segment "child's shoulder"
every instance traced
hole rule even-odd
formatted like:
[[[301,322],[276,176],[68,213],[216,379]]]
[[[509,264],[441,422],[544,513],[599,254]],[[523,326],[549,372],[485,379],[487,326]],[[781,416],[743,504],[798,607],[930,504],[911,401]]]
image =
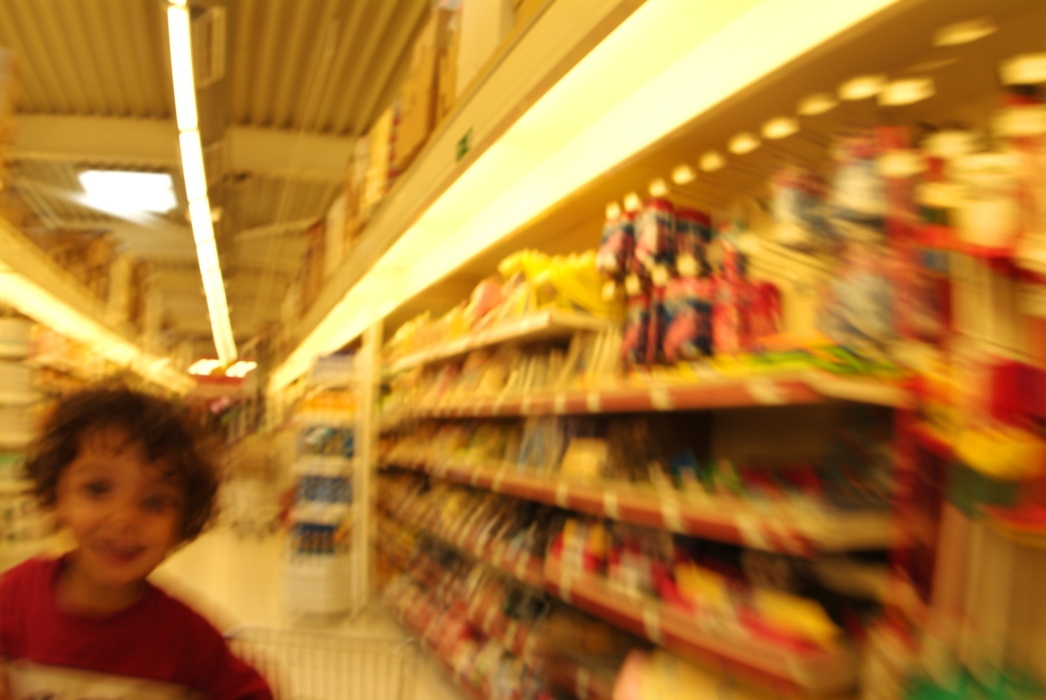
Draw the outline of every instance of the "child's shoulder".
[[[0,577],[0,585],[3,589],[7,589],[40,583],[48,581],[53,577],[58,560],[51,557],[33,557],[5,571]]]

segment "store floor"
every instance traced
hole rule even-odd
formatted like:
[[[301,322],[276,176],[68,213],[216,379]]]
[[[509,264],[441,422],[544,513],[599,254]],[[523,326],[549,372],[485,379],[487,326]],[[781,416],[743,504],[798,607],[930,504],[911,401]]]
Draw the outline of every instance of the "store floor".
[[[354,619],[324,623],[293,619],[282,602],[282,536],[242,537],[226,528],[218,528],[204,535],[169,558],[153,576],[157,583],[190,604],[210,619],[219,629],[228,630],[241,625],[269,627],[322,629],[345,635],[406,638],[404,632],[379,605],[375,604]],[[464,696],[439,667],[420,649],[413,700],[462,700]]]

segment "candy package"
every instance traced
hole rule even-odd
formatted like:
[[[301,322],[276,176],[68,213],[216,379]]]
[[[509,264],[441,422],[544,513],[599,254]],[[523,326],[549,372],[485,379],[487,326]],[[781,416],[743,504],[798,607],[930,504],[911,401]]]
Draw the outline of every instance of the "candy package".
[[[642,365],[646,363],[648,354],[647,346],[649,333],[651,310],[651,296],[647,293],[641,293],[629,298],[627,302],[626,320],[621,352],[626,363],[630,365]]]
[[[652,199],[647,201],[637,218],[635,225],[635,233],[636,239],[635,256],[638,263],[650,275],[656,268],[673,269],[675,265],[675,213],[671,203],[662,199]]]
[[[635,248],[634,216],[630,213],[623,213],[619,216],[608,217],[604,225],[601,243],[597,254],[596,261],[597,268],[602,275],[611,279],[621,281],[629,271]]]
[[[675,265],[679,275],[685,277],[695,277],[707,274],[710,268],[707,256],[707,248],[711,240],[711,218],[703,212],[690,209],[680,209],[676,212],[675,223]]]
[[[664,360],[669,363],[699,359],[712,354],[712,311],[714,295],[714,283],[710,277],[679,277],[671,280],[665,290],[664,299],[661,305],[664,321],[662,345]]]

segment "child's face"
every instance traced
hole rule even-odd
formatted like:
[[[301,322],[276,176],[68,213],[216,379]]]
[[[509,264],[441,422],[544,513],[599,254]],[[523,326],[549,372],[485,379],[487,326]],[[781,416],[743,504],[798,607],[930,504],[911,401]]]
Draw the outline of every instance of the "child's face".
[[[163,466],[147,462],[140,443],[127,441],[125,433],[114,428],[86,433],[81,439],[78,455],[58,478],[56,515],[71,531],[79,547],[70,565],[78,569],[77,573],[95,586],[114,590],[139,584],[163,561],[169,550],[179,542],[184,504],[181,488],[163,478]]]

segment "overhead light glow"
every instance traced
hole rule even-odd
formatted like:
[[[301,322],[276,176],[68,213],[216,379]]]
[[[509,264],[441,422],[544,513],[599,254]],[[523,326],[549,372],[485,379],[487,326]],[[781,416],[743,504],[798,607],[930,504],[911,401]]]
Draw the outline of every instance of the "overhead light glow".
[[[804,98],[797,107],[797,113],[802,116],[815,116],[823,114],[838,106],[838,100],[832,95],[828,93],[817,93]]]
[[[638,212],[642,207],[642,201],[638,194],[633,191],[625,196],[624,201],[625,210],[628,212]]]
[[[201,359],[192,364],[188,370],[190,374],[201,376],[208,376],[216,369],[222,366],[223,363],[219,360],[209,359]]]
[[[915,103],[931,97],[935,94],[934,80],[927,77],[904,79],[891,82],[880,92],[878,99],[880,105],[887,106],[901,106]]]
[[[730,141],[727,149],[732,153],[741,155],[749,153],[757,149],[761,144],[760,140],[750,133],[744,132],[734,136]]]
[[[685,185],[695,181],[696,179],[696,174],[692,167],[686,164],[681,164],[674,169],[671,176],[674,183],[678,185]]]
[[[108,211],[121,212],[150,212],[163,213],[169,211],[177,206],[177,199],[175,195],[171,176],[166,173],[157,173],[105,170],[85,170],[78,175],[78,180],[85,193],[86,203],[95,208]]]
[[[699,166],[701,170],[707,173],[717,171],[725,166],[726,162],[722,155],[715,151],[707,151],[701,158],[699,162]]]
[[[665,181],[661,178],[657,178],[649,183],[649,191],[652,197],[663,197],[667,195],[669,190]]]
[[[791,117],[779,117],[768,121],[762,126],[761,133],[765,138],[775,140],[785,138],[799,132],[799,125],[797,120]]]
[[[898,0],[733,0],[729,2],[695,2],[691,0],[646,0],[536,101],[403,231],[386,231],[397,239],[319,323],[307,330],[301,343],[271,375],[269,389],[277,392],[308,370],[312,358],[335,351],[378,320],[379,310],[403,303],[605,173],[768,74]]]
[[[1004,84],[1013,85],[1032,85],[1046,82],[1046,53],[1029,53],[1019,55],[1001,62],[999,68],[1001,77]]]
[[[605,211],[607,219],[615,219],[620,216],[621,212],[621,206],[615,201],[608,204]]]
[[[237,361],[225,371],[225,375],[229,377],[242,378],[252,371],[257,367],[257,363],[252,361]]]
[[[198,128],[198,120],[191,43],[190,15],[183,2],[168,7],[167,15],[170,52],[175,103],[176,120],[179,131],[190,131]]]
[[[196,386],[192,379],[170,367],[164,359],[145,352],[138,346],[96,318],[90,311],[90,304],[79,304],[77,299],[64,300],[62,292],[12,268],[16,265],[21,270],[39,270],[54,264],[45,253],[11,229],[7,223],[0,219],[0,302],[15,309],[22,314],[66,337],[90,349],[93,353],[173,391],[184,393]]]
[[[219,359],[224,365],[236,359],[237,355],[215,240],[213,224],[216,219],[211,211],[208,195],[206,175],[198,123],[193,67],[189,11],[183,2],[172,2],[167,11],[170,52],[182,169],[189,208],[189,216],[195,242],[214,341]]]
[[[865,75],[853,78],[843,83],[839,88],[838,93],[840,99],[850,101],[857,101],[870,98],[877,95],[882,91],[886,84],[886,77],[882,75]]]
[[[990,17],[982,17],[971,20],[960,22],[945,26],[936,32],[934,36],[934,45],[938,47],[954,46],[972,42],[987,36],[997,31],[997,26]]]

